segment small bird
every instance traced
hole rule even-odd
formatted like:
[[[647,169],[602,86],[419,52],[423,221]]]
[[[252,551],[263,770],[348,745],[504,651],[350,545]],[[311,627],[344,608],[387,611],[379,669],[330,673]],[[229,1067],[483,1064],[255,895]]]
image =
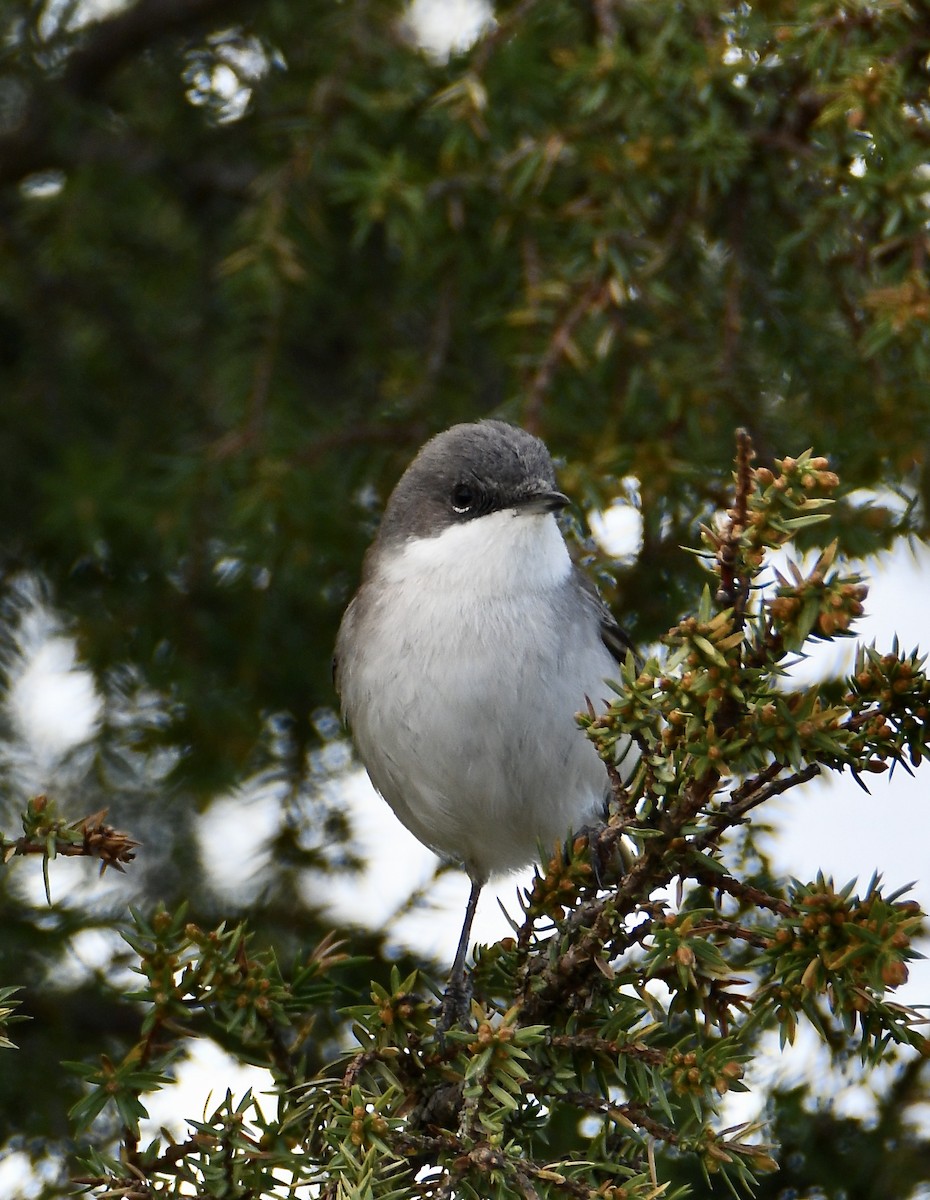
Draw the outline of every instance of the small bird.
[[[632,646],[589,580],[572,561],[554,515],[570,502],[557,488],[552,460],[544,442],[526,431],[495,419],[454,426],[425,443],[392,492],[376,537],[364,559],[361,585],[345,612],[337,638],[334,677],[343,712],[371,781],[407,828],[438,855],[463,866],[472,881],[466,914],[443,1008],[444,1028],[466,1007],[465,962],[478,895],[488,877],[524,866],[575,828],[602,818],[609,789],[607,769],[574,717],[591,703],[602,704],[617,666]]]

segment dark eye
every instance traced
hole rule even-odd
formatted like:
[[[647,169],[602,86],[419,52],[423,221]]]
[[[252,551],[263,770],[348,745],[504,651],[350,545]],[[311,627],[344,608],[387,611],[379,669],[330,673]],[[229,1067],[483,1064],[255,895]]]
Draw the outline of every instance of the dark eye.
[[[470,484],[460,483],[453,487],[451,494],[451,504],[454,512],[463,515],[471,511],[477,503],[477,492]]]

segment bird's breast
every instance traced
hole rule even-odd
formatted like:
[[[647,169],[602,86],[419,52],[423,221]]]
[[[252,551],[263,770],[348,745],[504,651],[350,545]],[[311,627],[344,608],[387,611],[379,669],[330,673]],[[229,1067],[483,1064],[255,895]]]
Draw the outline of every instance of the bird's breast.
[[[507,591],[440,586],[433,576],[416,585],[409,571],[399,578],[383,579],[365,600],[363,649],[342,666],[343,699],[359,752],[375,785],[415,835],[444,856],[464,861],[474,872],[484,875],[510,869],[534,858],[539,841],[547,845],[595,814],[607,786],[605,768],[575,723],[575,715],[590,699],[600,707],[613,664],[592,623],[573,615],[566,580]]]

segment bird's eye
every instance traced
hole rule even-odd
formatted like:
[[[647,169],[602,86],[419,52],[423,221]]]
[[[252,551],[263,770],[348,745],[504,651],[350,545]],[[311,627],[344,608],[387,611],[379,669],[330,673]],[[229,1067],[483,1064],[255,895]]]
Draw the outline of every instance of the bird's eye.
[[[471,486],[465,483],[461,483],[454,486],[451,493],[451,504],[454,512],[461,515],[468,513],[475,507],[477,500],[476,490]]]

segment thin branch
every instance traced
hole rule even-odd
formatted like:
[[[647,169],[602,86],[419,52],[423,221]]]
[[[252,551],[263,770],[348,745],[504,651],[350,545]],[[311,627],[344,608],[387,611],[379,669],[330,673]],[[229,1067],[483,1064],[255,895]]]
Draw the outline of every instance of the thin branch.
[[[709,815],[709,829],[690,844],[696,848],[702,848],[715,842],[720,833],[726,829],[740,823],[748,812],[773,797],[811,780],[821,773],[820,764],[810,764],[799,772],[773,781],[755,790],[750,791],[737,800],[732,800],[718,811]]]
[[[696,868],[690,872],[691,877],[719,894],[723,893],[754,907],[766,909],[784,916],[790,916],[794,911],[791,906],[784,901],[760,889],[745,883],[729,875],[722,875],[707,869]],[[750,941],[754,940],[759,936],[748,931],[739,930],[735,925],[730,932],[730,936],[737,936]]]
[[[490,26],[477,45],[471,61],[471,70],[473,74],[480,75],[499,45],[504,43],[512,37],[514,29],[535,6],[538,0],[522,0],[511,14]]]
[[[539,430],[543,403],[555,370],[570,344],[574,331],[580,323],[591,311],[602,307],[608,295],[608,284],[598,277],[588,284],[565,314],[553,333],[528,390],[522,412],[522,424],[533,433]]]
[[[613,1058],[622,1055],[637,1058],[654,1065],[663,1065],[666,1061],[666,1055],[662,1050],[633,1043],[617,1042],[611,1039],[600,1038],[593,1034],[582,1033],[574,1035],[553,1035],[550,1040],[552,1045],[582,1052],[607,1054]]]
[[[715,935],[741,941],[760,948],[766,948],[769,942],[768,935],[744,927],[725,919],[721,918],[713,920],[707,920],[699,923],[692,927],[691,932],[694,936],[704,937],[710,935]],[[784,909],[784,915],[790,915],[793,911],[791,907],[769,897],[770,903],[767,907],[774,908],[780,912]],[[756,890],[747,888],[748,893]]]
[[[618,1115],[625,1123],[638,1126],[652,1137],[673,1146],[678,1145],[681,1139],[673,1129],[654,1120],[638,1105],[634,1103],[612,1104],[593,1094],[581,1091],[571,1091],[564,1094],[564,1100],[586,1111],[601,1114],[615,1119]]]
[[[723,605],[733,607],[737,628],[741,628],[750,591],[751,579],[746,571],[740,550],[740,542],[748,522],[748,500],[754,489],[751,464],[755,454],[750,436],[746,429],[741,428],[736,431],[737,450],[736,463],[736,488],[733,505],[728,511],[728,519],[725,529],[714,537],[717,542],[717,560],[720,579],[717,601]]]
[[[81,45],[70,58],[62,80],[64,88],[77,99],[94,98],[109,78],[124,62],[151,47],[154,42],[220,16],[225,20],[230,20],[238,7],[255,8],[254,4],[231,0],[138,0],[131,7],[91,26]]]
[[[220,20],[233,21],[240,9],[247,11],[257,8],[253,0],[140,0],[130,7],[92,25],[78,34],[68,33],[43,47],[48,53],[73,43],[60,77],[39,73],[32,79],[32,90],[18,125],[0,138],[0,185],[18,182],[31,172],[62,164],[64,151],[62,140],[55,137],[56,114],[64,108],[73,109],[74,103],[98,99],[110,77],[125,63],[165,38]]]
[[[128,835],[104,823],[106,809],[82,819],[48,838],[38,838],[26,836],[10,842],[0,842],[1,857],[4,864],[16,856],[39,855],[50,857],[88,857],[100,860],[102,873],[109,867],[123,873],[124,865],[134,860],[136,848],[141,844]],[[68,834],[67,830],[76,830],[81,840],[76,840]]]

